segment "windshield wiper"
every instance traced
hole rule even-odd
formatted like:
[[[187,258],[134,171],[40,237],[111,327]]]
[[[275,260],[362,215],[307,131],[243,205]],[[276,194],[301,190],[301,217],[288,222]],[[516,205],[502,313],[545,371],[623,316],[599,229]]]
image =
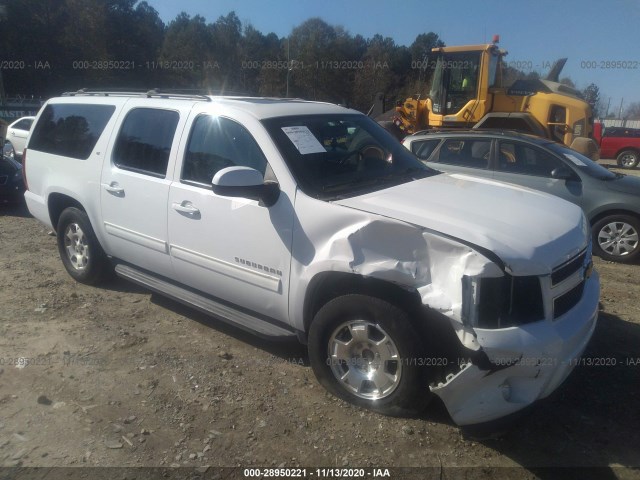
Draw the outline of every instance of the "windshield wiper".
[[[322,186],[322,191],[326,193],[344,188],[344,187],[357,185],[358,187],[362,186],[366,186],[377,183],[376,178],[364,179],[355,179],[344,182],[336,183]]]
[[[440,173],[434,170],[413,167],[401,172],[395,172],[380,176],[367,178],[359,178],[344,182],[326,185],[322,187],[322,191],[326,193],[344,188],[348,186],[354,186],[356,190],[360,190],[369,186],[398,181],[402,182],[408,178],[415,180]],[[344,192],[348,194],[352,192]]]
[[[597,177],[601,180],[606,181],[610,181],[622,178],[626,176],[627,175],[616,172],[608,172],[611,173],[614,175],[613,177],[609,176],[606,177],[604,176]]]

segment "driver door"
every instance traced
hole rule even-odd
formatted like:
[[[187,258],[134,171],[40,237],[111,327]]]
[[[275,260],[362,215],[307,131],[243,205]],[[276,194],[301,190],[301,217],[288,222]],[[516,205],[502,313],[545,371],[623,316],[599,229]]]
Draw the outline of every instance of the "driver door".
[[[174,180],[169,190],[168,213],[168,228],[172,263],[178,279],[182,283],[218,299],[235,304],[259,314],[280,320],[288,320],[288,295],[291,254],[293,207],[287,195],[282,192],[277,202],[268,208],[254,200],[216,195],[212,190],[211,180],[219,170],[231,166],[244,166],[253,168],[275,180],[262,149],[247,128],[232,119],[203,113],[194,113],[188,123],[191,127],[182,154],[183,162],[177,166]]]

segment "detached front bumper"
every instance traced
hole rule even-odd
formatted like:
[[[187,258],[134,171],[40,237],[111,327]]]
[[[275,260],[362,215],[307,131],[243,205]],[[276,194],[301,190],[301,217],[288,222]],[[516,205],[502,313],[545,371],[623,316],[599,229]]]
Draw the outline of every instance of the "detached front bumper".
[[[597,322],[600,285],[598,273],[594,271],[590,278],[586,280],[583,296],[579,303],[562,317],[514,327],[493,330],[475,329],[478,342],[495,368],[490,370],[484,370],[469,362],[445,383],[431,388],[443,401],[453,420],[459,425],[472,425],[491,421],[513,413],[552,393],[567,377],[574,368],[592,336]]]

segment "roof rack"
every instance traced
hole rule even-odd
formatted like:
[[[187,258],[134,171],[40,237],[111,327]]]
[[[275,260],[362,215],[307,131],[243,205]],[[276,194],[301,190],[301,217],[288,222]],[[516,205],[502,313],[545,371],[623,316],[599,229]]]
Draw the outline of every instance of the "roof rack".
[[[204,94],[188,93],[180,93],[180,91],[163,90],[157,89],[133,91],[134,90],[124,90],[120,91],[116,90],[110,91],[86,89],[80,89],[74,92],[64,92],[61,96],[120,96],[169,99],[183,99],[194,100],[211,101],[210,97]]]

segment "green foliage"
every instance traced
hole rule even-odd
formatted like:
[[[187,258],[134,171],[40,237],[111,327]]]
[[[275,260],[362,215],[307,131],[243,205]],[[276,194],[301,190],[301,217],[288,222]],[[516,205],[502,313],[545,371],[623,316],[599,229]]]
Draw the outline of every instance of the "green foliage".
[[[390,38],[376,35],[369,39],[350,33],[342,27],[330,25],[320,18],[311,18],[294,28],[287,38],[279,38],[274,33],[264,34],[249,24],[243,24],[233,11],[209,24],[201,15],[191,16],[183,12],[165,26],[156,12],[146,1],[128,0],[0,0],[3,7],[0,22],[0,42],[4,47],[4,57],[22,61],[31,67],[18,70],[2,70],[4,88],[9,95],[23,94],[44,98],[80,88],[122,89],[127,88],[157,88],[199,89],[270,96],[286,96],[340,103],[365,111],[369,109],[377,93],[382,92],[391,104],[393,100],[428,91],[432,71],[415,67],[416,63],[428,59],[432,48],[445,45],[434,32],[421,33],[409,47],[398,45]]]
[[[601,113],[602,105],[601,106],[599,87],[594,83],[590,83],[582,92],[584,99],[591,107],[593,111],[595,117],[600,117]]]

